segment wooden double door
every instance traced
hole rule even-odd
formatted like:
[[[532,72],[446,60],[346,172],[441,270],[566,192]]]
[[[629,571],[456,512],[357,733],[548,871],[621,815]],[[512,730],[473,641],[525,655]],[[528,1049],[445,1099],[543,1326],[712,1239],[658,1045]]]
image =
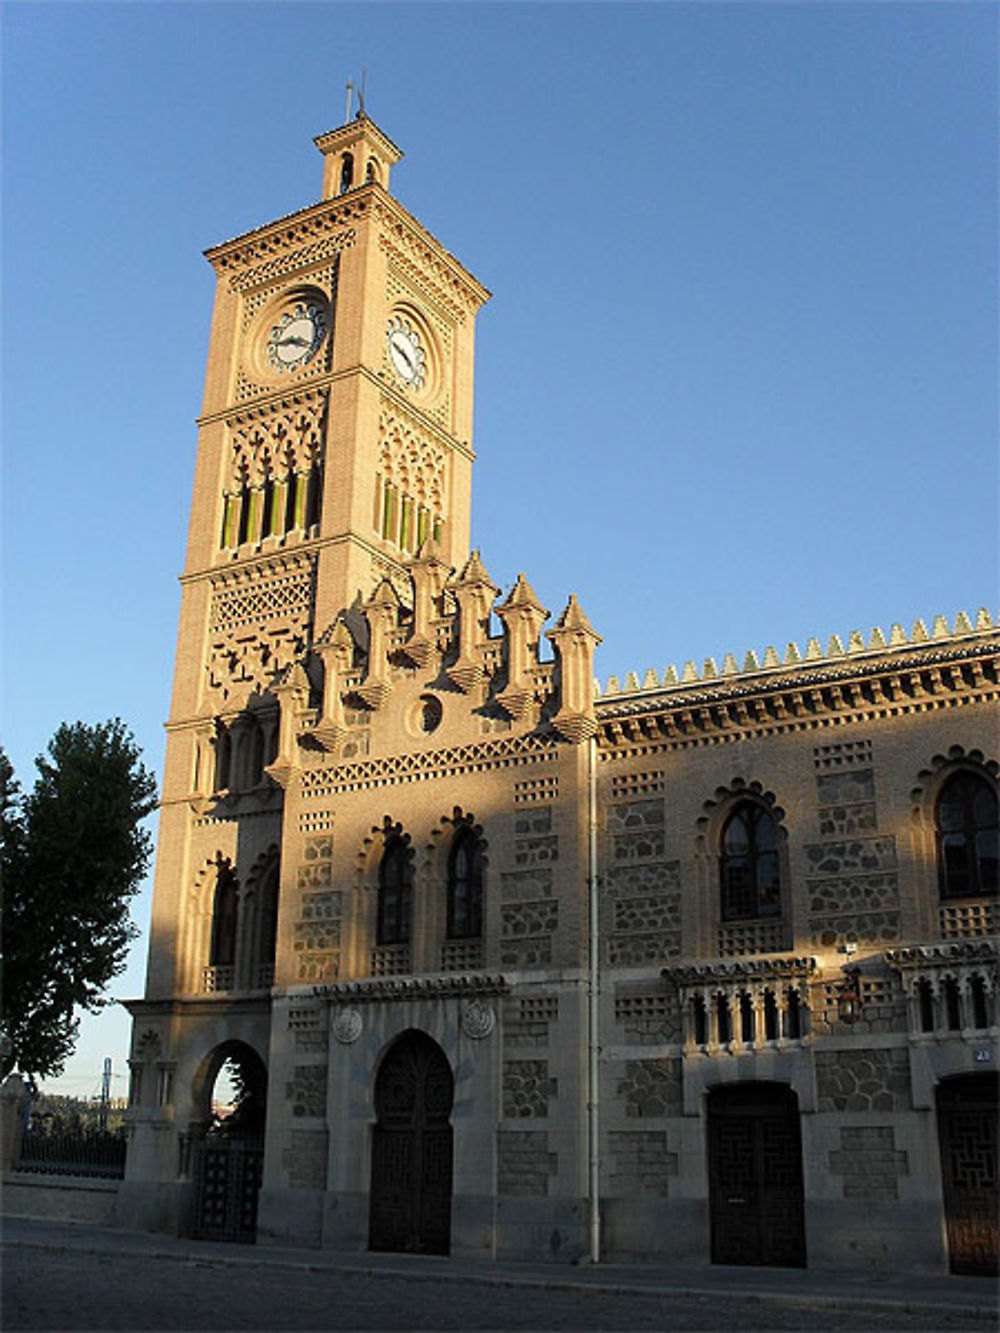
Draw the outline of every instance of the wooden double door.
[[[720,1264],[802,1267],[806,1265],[802,1155],[798,1107],[795,1093],[783,1084],[749,1083],[713,1089],[708,1101],[708,1147],[712,1262]]]
[[[427,1035],[413,1030],[399,1039],[386,1054],[377,1074],[374,1093],[376,1117],[372,1148],[369,1244],[372,1250],[441,1254],[449,1253],[452,1186],[452,1131],[450,1120],[455,1085],[449,1062],[440,1047]]]

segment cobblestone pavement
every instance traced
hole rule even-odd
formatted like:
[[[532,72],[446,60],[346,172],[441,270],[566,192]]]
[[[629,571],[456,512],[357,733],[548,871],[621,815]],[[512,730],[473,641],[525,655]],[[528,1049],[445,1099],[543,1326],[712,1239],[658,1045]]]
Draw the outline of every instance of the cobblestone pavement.
[[[793,1302],[729,1292],[713,1296],[658,1292],[590,1290],[554,1278],[546,1284],[492,1283],[473,1276],[461,1281],[435,1278],[424,1265],[411,1279],[398,1273],[305,1268],[251,1261],[237,1263],[203,1254],[176,1257],[143,1253],[98,1253],[25,1244],[5,1249],[3,1268],[3,1327],[9,1333],[27,1330],[117,1331],[156,1330],[165,1333],[237,1330],[270,1333],[320,1331],[469,1330],[588,1330],[732,1331],[808,1330],[812,1333],[910,1333],[991,1328],[981,1315],[873,1306],[862,1310],[810,1305],[807,1296]]]

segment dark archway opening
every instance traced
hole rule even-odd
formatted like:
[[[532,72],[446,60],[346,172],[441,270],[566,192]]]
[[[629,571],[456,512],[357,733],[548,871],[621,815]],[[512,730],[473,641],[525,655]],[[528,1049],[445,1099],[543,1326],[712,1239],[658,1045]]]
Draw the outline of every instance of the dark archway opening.
[[[806,1263],[802,1154],[798,1102],[793,1090],[782,1084],[757,1082],[717,1087],[710,1092],[708,1100],[708,1151],[712,1263],[723,1264],[804,1267]]]
[[[369,1243],[372,1250],[441,1254],[449,1253],[452,1185],[452,1130],[450,1119],[454,1094],[454,1077],[443,1050],[426,1034],[414,1030],[403,1035],[390,1048],[378,1069],[374,1091],[376,1124],[373,1130]]]
[[[199,1071],[198,1103],[202,1119],[193,1131],[192,1170],[194,1197],[191,1233],[201,1239],[248,1243],[255,1242],[258,1196],[262,1180],[267,1091],[266,1066],[254,1050],[243,1042],[229,1041],[214,1049]]]
[[[1000,1272],[998,1234],[998,1101],[1000,1077],[994,1072],[980,1072],[947,1079],[938,1086],[936,1096],[943,1194],[951,1272],[981,1276],[995,1276]]]

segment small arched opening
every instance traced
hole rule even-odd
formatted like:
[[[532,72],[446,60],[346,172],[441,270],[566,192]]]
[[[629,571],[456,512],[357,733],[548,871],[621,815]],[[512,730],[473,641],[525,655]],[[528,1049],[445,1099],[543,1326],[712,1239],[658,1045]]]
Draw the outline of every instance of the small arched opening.
[[[256,1239],[257,1202],[262,1179],[267,1092],[267,1073],[264,1063],[253,1047],[233,1039],[217,1046],[203,1061],[196,1077],[194,1102],[200,1117],[191,1130],[191,1172],[194,1188],[191,1234],[202,1239],[251,1243]]]

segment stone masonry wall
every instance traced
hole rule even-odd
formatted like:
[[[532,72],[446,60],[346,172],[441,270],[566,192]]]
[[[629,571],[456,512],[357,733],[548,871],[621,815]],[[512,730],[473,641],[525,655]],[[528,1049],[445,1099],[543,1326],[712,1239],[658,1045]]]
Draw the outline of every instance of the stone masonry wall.
[[[898,1198],[898,1177],[909,1174],[908,1153],[895,1148],[894,1131],[891,1126],[841,1127],[840,1132],[840,1149],[829,1152],[830,1173],[843,1177],[843,1198],[863,1200],[893,1200]]]
[[[559,905],[553,894],[553,865],[558,859],[558,837],[551,833],[551,806],[518,809],[515,817],[514,864],[519,868],[501,874],[501,964],[508,967],[536,967],[551,962],[553,937],[558,929]]]
[[[678,1154],[668,1151],[666,1132],[660,1130],[630,1131],[611,1131],[607,1137],[612,1164],[610,1174],[610,1193],[620,1197],[667,1197],[669,1193],[669,1178],[678,1174]]]
[[[859,1051],[816,1051],[815,1059],[818,1111],[898,1111],[911,1109],[911,1095],[908,1053],[906,1049],[891,1048]]]
[[[548,1132],[534,1130],[501,1130],[498,1135],[498,1190],[501,1195],[514,1196],[546,1196],[549,1191],[549,1179],[557,1173],[557,1155],[548,1151]]]
[[[658,797],[610,804],[606,807],[607,863],[604,877],[607,961],[612,966],[634,966],[680,955],[681,941],[681,893],[679,861],[665,861],[665,831],[663,798]]]

